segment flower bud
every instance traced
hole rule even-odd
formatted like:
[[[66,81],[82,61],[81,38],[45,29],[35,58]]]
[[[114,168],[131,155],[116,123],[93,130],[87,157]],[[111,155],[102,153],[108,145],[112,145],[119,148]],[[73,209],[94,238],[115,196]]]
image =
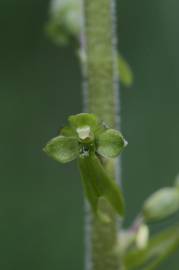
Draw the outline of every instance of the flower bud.
[[[174,214],[178,209],[179,211],[179,193],[178,189],[174,188],[166,187],[167,188],[163,188],[158,191],[154,193],[145,201],[143,209],[143,214],[146,221],[155,221],[166,218],[172,214]]]
[[[142,224],[139,229],[136,236],[136,245],[138,249],[145,249],[148,243],[149,237],[149,229],[147,225],[146,224]]]

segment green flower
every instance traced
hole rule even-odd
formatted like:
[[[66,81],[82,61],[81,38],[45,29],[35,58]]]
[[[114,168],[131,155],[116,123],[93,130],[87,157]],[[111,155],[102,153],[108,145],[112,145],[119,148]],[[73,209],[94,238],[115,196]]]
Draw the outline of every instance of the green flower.
[[[125,140],[119,131],[109,128],[103,123],[93,114],[82,113],[76,115],[70,116],[68,120],[69,124],[62,129],[59,136],[49,141],[45,147],[44,150],[50,157],[62,163],[66,163],[78,158],[84,190],[87,197],[95,213],[97,213],[98,209],[99,199],[104,198],[109,201],[112,207],[121,215],[123,215],[124,209],[123,197],[121,192],[115,181],[106,174],[105,170],[100,161],[99,157],[108,158],[116,158],[127,144]]]
[[[59,162],[64,163],[71,161],[77,158],[84,158],[89,155],[93,152],[98,154],[106,158],[115,158],[120,154],[122,150],[127,144],[120,132],[116,130],[108,128],[104,123],[100,122],[96,116],[92,114],[83,113],[75,115],[68,117],[69,125],[64,127],[60,132],[60,136],[56,137],[49,141],[44,149],[46,153]]]

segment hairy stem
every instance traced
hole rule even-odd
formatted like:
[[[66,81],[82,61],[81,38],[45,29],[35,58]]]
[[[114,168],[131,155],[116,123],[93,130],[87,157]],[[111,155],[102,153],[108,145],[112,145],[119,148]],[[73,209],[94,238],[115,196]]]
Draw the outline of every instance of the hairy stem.
[[[85,110],[94,113],[112,127],[116,128],[118,115],[117,114],[119,104],[118,91],[117,51],[116,46],[114,18],[114,4],[113,0],[83,0],[84,28],[82,39],[82,48],[85,52],[86,58],[86,62],[84,68],[85,83],[84,89],[85,93],[84,98]],[[87,226],[86,230],[87,236],[87,249],[86,270],[121,270],[123,266],[120,266],[119,255],[116,254],[117,238],[118,232],[117,219],[115,214],[107,201],[103,200],[100,203],[101,210],[110,218],[111,222],[109,223],[104,223],[98,220],[91,215],[89,208],[87,210],[87,215],[86,220]],[[117,164],[113,161],[107,161],[104,165],[108,173],[114,177],[117,175]]]

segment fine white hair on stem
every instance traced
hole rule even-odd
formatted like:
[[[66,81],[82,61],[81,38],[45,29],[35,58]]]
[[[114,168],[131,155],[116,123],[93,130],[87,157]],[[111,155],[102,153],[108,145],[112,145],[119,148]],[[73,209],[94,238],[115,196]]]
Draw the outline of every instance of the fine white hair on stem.
[[[112,22],[112,54],[113,76],[114,99],[115,113],[115,125],[119,130],[121,124],[120,119],[120,106],[119,83],[119,76],[117,50],[116,26],[116,16],[115,12],[116,12],[115,0],[110,1],[111,5],[111,12],[112,12],[111,16],[113,21]],[[92,228],[93,224],[92,219],[90,208],[88,202],[85,201],[85,270],[93,270],[92,255]],[[89,96],[88,87],[87,64],[85,61],[81,62],[81,66],[83,79],[82,86],[83,109],[83,111],[86,112],[89,110]],[[82,54],[86,52],[87,42],[85,34],[85,13],[84,6],[85,0],[82,0],[82,11],[81,26],[80,45],[80,49]],[[122,185],[121,184],[121,161],[119,158],[115,167],[115,173],[118,184]]]

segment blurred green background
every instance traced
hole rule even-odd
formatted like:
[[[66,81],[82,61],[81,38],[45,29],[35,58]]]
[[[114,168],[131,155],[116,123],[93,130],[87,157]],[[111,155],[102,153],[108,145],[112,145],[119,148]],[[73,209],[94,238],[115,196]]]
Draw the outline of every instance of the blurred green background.
[[[0,0],[0,121],[1,125],[0,140],[1,161],[0,166],[0,268],[4,270],[45,270],[49,269],[76,270],[82,270],[84,250],[83,237],[83,197],[78,173],[74,162],[63,167],[42,154],[42,148],[48,139],[56,135],[59,129],[66,121],[68,115],[81,112],[81,76],[77,58],[73,46],[59,49],[49,41],[44,32],[44,26],[47,20],[49,1],[45,0]],[[159,187],[172,184],[175,176],[179,170],[179,80],[178,76],[179,64],[179,44],[178,19],[179,2],[175,0],[168,0],[134,1],[124,0],[118,2],[118,24],[119,48],[130,64],[135,75],[135,82],[131,89],[121,88],[122,110],[122,130],[130,144],[123,154],[123,177],[125,193],[127,201],[128,219],[128,225],[139,209],[144,198]],[[160,268],[177,270],[179,261],[176,253]]]

